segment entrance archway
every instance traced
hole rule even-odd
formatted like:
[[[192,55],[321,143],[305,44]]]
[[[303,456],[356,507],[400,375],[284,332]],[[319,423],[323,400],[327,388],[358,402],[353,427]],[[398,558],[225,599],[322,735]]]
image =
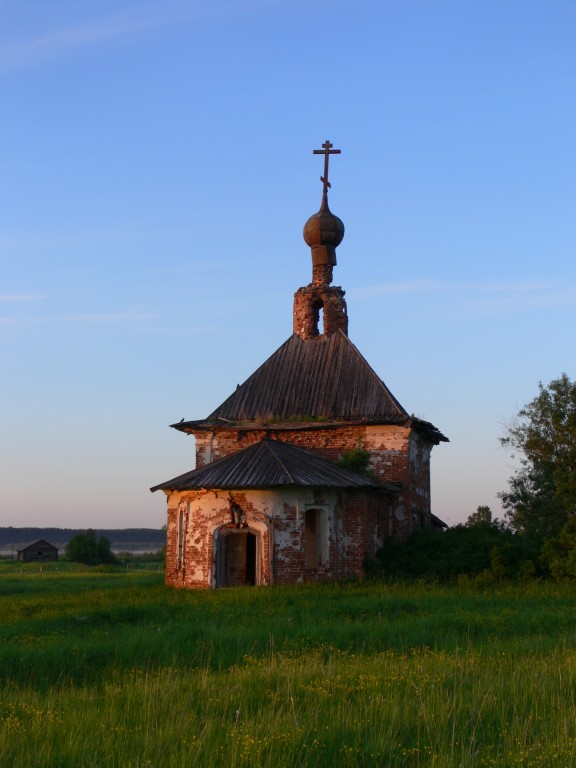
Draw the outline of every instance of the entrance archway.
[[[249,585],[256,585],[259,581],[259,535],[247,529],[233,529],[228,532],[221,532],[218,541],[216,555],[216,587],[229,587]]]

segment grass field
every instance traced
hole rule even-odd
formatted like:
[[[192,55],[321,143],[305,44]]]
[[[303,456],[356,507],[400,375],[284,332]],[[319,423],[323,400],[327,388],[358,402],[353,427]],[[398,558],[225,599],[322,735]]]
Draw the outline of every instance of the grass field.
[[[384,768],[495,766],[576,766],[576,593],[570,585],[532,584],[482,589],[464,581],[453,587],[370,583],[189,592],[166,590],[160,573],[59,570],[0,564],[0,767],[5,768],[73,767],[272,766],[376,766]]]

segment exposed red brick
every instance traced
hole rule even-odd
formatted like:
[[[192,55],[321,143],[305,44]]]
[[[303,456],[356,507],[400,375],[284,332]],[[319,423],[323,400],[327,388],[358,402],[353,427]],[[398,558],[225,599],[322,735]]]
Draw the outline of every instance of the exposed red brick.
[[[313,283],[298,290],[294,296],[293,327],[294,333],[304,340],[311,339],[323,334],[327,336],[341,329],[347,336],[348,330],[348,320],[346,304],[344,297],[345,293],[340,287],[332,286],[322,283]],[[323,327],[320,327],[320,314],[323,314]]]

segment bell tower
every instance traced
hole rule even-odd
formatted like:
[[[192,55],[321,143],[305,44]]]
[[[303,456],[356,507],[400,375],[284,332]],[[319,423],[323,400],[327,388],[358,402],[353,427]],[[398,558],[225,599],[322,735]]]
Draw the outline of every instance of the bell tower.
[[[348,331],[348,321],[346,303],[344,297],[345,293],[340,287],[332,286],[333,268],[336,264],[336,249],[344,237],[344,223],[330,211],[328,204],[328,188],[332,187],[328,180],[329,160],[330,155],[340,154],[341,150],[335,150],[327,139],[320,150],[313,150],[314,154],[324,154],[324,175],[319,178],[323,184],[322,203],[319,211],[308,219],[303,230],[304,240],[311,249],[312,265],[312,283],[299,289],[294,295],[293,332],[303,340],[326,337],[340,330],[347,335]]]

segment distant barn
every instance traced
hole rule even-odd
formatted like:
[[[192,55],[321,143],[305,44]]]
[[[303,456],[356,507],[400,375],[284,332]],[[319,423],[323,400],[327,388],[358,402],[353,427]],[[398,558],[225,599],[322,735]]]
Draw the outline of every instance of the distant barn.
[[[21,561],[30,562],[53,562],[58,560],[59,551],[57,547],[42,539],[31,543],[22,548],[17,551],[17,559]]]

